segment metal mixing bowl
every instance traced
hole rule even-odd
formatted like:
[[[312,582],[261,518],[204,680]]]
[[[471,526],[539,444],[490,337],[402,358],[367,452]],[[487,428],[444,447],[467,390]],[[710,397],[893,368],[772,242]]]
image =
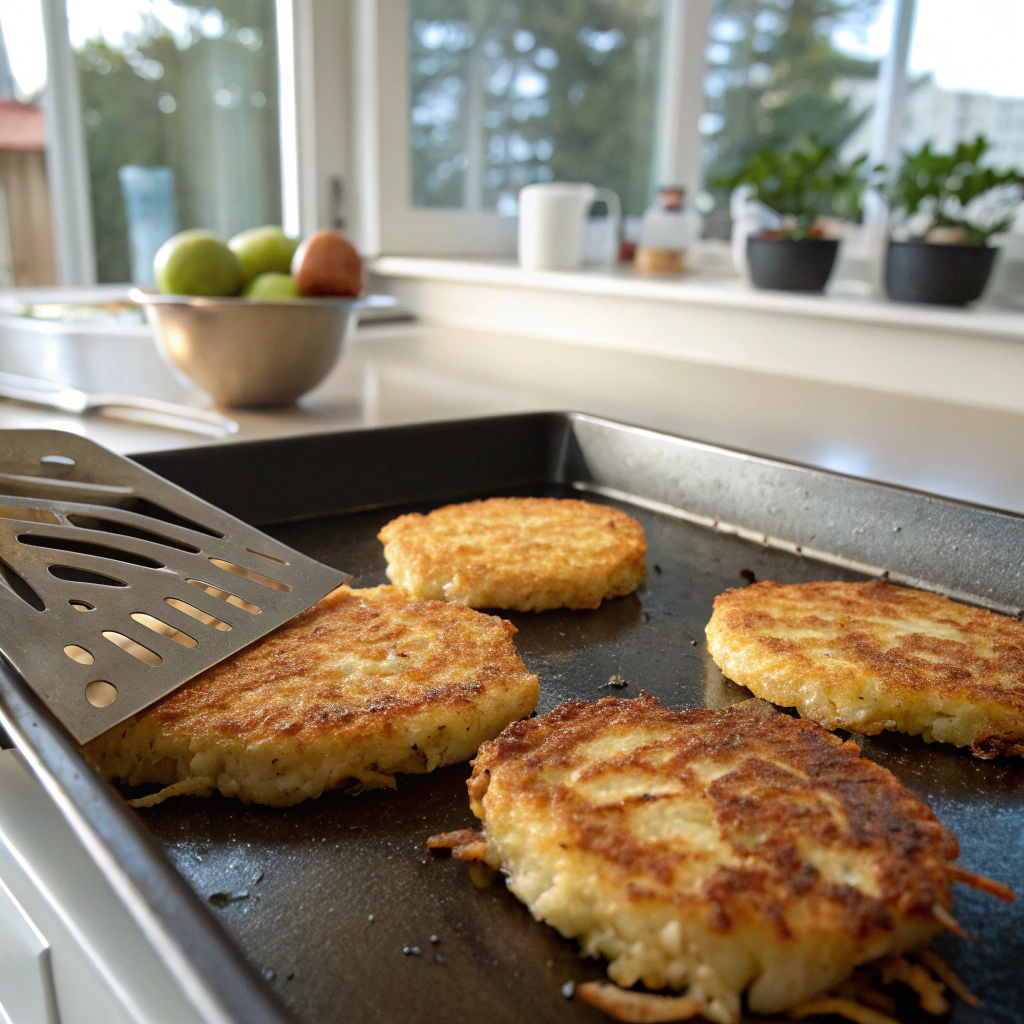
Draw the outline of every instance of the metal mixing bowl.
[[[325,298],[265,302],[238,298],[216,298],[155,294],[133,288],[132,298],[143,306],[161,352],[171,365],[224,406],[269,406],[290,404],[321,382],[335,365],[345,340],[356,327],[360,309],[394,305],[391,296],[372,296],[357,299]]]

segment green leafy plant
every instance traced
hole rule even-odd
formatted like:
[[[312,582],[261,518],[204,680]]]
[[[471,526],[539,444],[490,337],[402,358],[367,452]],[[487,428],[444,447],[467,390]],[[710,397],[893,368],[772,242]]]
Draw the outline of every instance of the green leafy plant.
[[[918,152],[905,153],[896,178],[887,191],[893,211],[902,216],[912,236],[927,240],[928,233],[937,228],[949,228],[962,233],[962,242],[984,246],[991,235],[1008,230],[1021,199],[1024,177],[1015,170],[1000,172],[981,165],[990,144],[984,136],[979,135],[972,143],[959,143],[948,155],[934,152],[927,141]]]
[[[730,189],[746,184],[753,187],[755,198],[781,216],[783,222],[781,236],[794,239],[812,238],[816,219],[827,216],[850,220],[860,216],[862,195],[878,170],[867,169],[867,156],[862,156],[846,165],[838,158],[837,147],[821,144],[815,136],[805,136],[781,151],[765,149],[756,152],[737,174],[713,181],[714,186]]]

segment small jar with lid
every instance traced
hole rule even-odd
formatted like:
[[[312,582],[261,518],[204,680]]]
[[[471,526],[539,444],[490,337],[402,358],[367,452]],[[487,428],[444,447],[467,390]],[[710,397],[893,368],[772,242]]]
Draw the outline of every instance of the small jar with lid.
[[[640,238],[635,257],[635,270],[641,274],[680,274],[686,271],[686,252],[696,236],[693,219],[685,208],[685,189],[681,186],[673,185],[657,188],[655,201],[643,216]]]

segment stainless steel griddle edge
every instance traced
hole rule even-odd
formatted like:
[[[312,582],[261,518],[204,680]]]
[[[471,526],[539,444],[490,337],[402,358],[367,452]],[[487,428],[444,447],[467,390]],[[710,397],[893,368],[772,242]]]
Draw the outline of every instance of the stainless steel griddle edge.
[[[1006,610],[1024,607],[1024,576],[1017,552],[1024,551],[1024,517],[733,451],[579,414],[549,413],[368,430],[273,441],[239,443],[139,456],[140,463],[238,517],[260,526],[417,501],[427,503],[515,488],[561,483],[609,495],[628,494],[657,508],[750,540],[808,556],[817,551],[841,566],[905,579]],[[0,723],[10,735],[203,1015],[210,1022],[282,1022],[290,1020],[258,975],[115,791],[89,770],[73,741],[8,664],[0,662]]]
[[[290,1024],[290,1019],[198,897],[172,867],[154,841],[118,793],[85,763],[78,745],[6,659],[0,656],[0,725],[27,762],[155,950],[162,958],[201,1018],[211,1024]]]

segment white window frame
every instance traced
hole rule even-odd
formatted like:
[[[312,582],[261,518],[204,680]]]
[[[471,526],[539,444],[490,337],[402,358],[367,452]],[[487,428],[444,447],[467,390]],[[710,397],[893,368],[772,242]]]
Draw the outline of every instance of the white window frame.
[[[335,0],[276,0],[278,45],[280,133],[282,169],[282,225],[289,234],[304,235],[326,226],[350,231],[353,197],[350,188],[353,162],[351,126],[354,120],[351,101],[352,13],[349,5]]]
[[[303,235],[323,226],[343,227],[364,255],[509,256],[515,253],[517,219],[492,212],[413,207],[409,122],[409,0],[276,0],[280,91],[283,222],[287,230]],[[96,278],[87,160],[74,58],[67,33],[66,0],[43,0],[50,76],[47,89],[48,159],[60,283],[90,286]],[[708,25],[714,0],[666,0],[653,183],[680,183],[694,196],[701,186],[699,117],[704,109],[703,79]],[[891,163],[895,157],[905,100],[905,73],[917,0],[895,0],[892,46],[880,72],[871,159]],[[869,222],[881,238],[885,230],[885,209],[880,203],[869,209]]]
[[[348,26],[344,6],[331,0],[275,0],[277,24],[283,226],[291,233],[304,234],[337,219],[331,207],[331,181],[345,179],[348,155],[334,119],[348,101],[343,62],[336,59],[346,51]],[[47,63],[47,80],[44,97],[47,132],[47,172],[51,203],[57,278],[61,286],[95,286],[97,277],[88,163],[77,67],[69,36],[66,0],[41,0]]]
[[[66,286],[91,286],[96,284],[95,247],[87,155],[79,89],[78,73],[68,31],[66,0],[41,0],[47,69],[44,105],[47,139],[47,174],[50,196],[57,283]]]
[[[703,80],[706,69],[705,52],[709,22],[714,0],[666,0],[661,60],[656,137],[655,184],[682,184],[692,202],[701,187],[701,136],[697,125],[705,103]]]
[[[504,256],[514,254],[516,219],[489,212],[413,207],[409,123],[409,0],[352,0],[351,95],[359,98],[350,121],[353,157],[349,170],[358,212],[352,232],[365,255]],[[682,183],[692,197],[702,188],[700,158],[702,141],[697,124],[705,106],[703,83],[708,24],[715,0],[666,0],[653,183]],[[873,122],[872,161],[892,164],[896,156],[905,103],[906,68],[917,0],[895,0],[890,50],[881,68]],[[877,195],[868,207],[868,224],[876,235],[884,235],[888,221],[884,202]]]
[[[409,58],[410,0],[353,0],[353,94],[361,99],[354,113],[354,147],[358,155],[353,170],[362,204],[357,233],[359,248],[367,255],[389,254],[463,256],[507,256],[515,253],[517,218],[486,211],[414,207],[412,201],[412,168],[409,122]],[[700,141],[696,123],[703,104],[704,47],[712,0],[667,0],[658,105],[658,127],[654,177],[661,182],[681,182],[692,190],[699,186]]]
[[[409,0],[354,0],[354,93],[360,100],[355,127],[357,149],[360,155],[356,170],[359,192],[364,201],[360,226],[360,246],[367,255],[393,254],[489,256],[505,255],[515,252],[516,219],[491,212],[413,207],[412,200],[412,166],[409,126],[410,83],[408,42],[410,26]]]

